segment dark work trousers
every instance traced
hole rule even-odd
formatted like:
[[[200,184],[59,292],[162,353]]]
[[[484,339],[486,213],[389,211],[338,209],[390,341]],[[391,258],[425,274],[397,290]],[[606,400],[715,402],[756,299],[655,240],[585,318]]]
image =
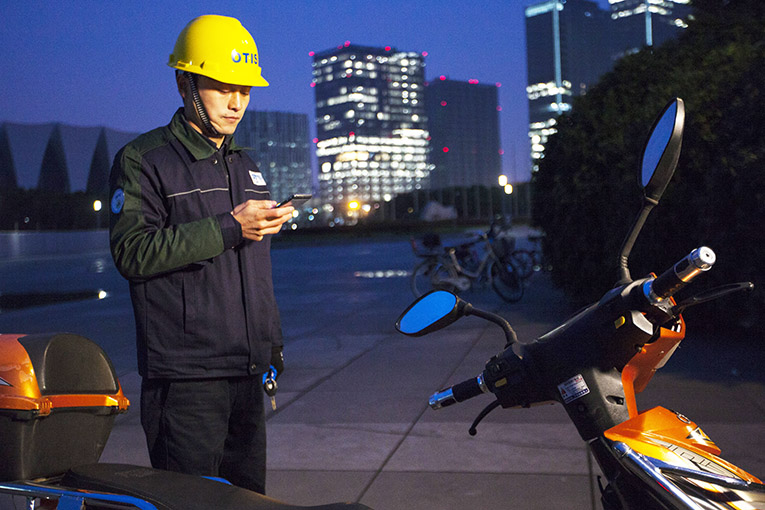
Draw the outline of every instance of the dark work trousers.
[[[266,444],[264,401],[261,376],[191,380],[143,379],[141,390],[141,421],[146,436],[152,467],[197,475],[222,477],[235,485],[265,494]]]

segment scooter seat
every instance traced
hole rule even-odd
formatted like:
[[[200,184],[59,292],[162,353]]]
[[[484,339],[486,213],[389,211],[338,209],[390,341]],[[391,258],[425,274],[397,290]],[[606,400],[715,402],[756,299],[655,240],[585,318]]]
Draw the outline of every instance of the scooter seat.
[[[98,491],[128,495],[145,500],[153,505],[159,510],[224,510],[228,509],[247,510],[372,510],[368,507],[358,503],[337,503],[315,506],[299,506],[287,504],[252,491],[214,479],[133,465],[99,463],[78,466],[69,470],[61,482],[66,487],[91,491]]]

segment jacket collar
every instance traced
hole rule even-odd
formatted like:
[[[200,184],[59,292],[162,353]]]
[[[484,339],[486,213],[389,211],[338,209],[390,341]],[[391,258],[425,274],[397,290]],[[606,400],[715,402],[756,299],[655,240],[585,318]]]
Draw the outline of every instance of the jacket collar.
[[[183,108],[179,108],[175,113],[169,125],[169,129],[173,134],[186,148],[196,160],[200,160],[208,158],[218,151],[215,145],[206,137],[194,129],[186,119],[183,113]],[[234,140],[233,135],[227,135],[224,140],[222,147],[226,148],[227,152],[239,151],[243,149]]]

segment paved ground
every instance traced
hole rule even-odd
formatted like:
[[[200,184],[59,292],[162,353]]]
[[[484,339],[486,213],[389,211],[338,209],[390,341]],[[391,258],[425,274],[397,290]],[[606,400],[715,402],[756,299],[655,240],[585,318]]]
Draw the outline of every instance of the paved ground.
[[[406,239],[357,241],[276,248],[273,253],[276,288],[284,322],[286,370],[279,382],[278,411],[269,413],[268,494],[295,504],[313,505],[341,500],[360,501],[378,510],[445,510],[473,508],[600,508],[595,502],[597,469],[560,405],[517,410],[497,410],[481,423],[475,438],[466,433],[474,417],[491,399],[487,396],[435,412],[427,407],[427,398],[439,388],[478,374],[487,358],[501,350],[503,335],[497,327],[476,318],[467,318],[436,334],[412,339],[395,332],[393,324],[412,299],[406,274],[415,261]],[[762,346],[753,357],[743,349],[723,351],[710,344],[694,345],[690,338],[637,401],[641,410],[659,404],[680,411],[695,420],[721,447],[726,458],[755,474],[765,474],[765,383],[762,372]],[[139,379],[135,371],[132,318],[125,284],[110,268],[107,253],[81,257],[0,262],[0,278],[17,278],[26,266],[68,265],[70,275],[87,266],[75,281],[87,280],[109,291],[111,297],[97,302],[77,302],[0,314],[0,332],[74,331],[100,342],[115,361],[124,389],[135,406],[118,420],[101,460],[108,462],[148,463],[137,414]],[[522,341],[529,341],[552,328],[569,313],[565,301],[543,273],[533,275],[522,303],[506,305],[488,289],[473,290],[463,297],[479,306],[500,312],[511,321]],[[38,277],[32,284],[44,286]]]

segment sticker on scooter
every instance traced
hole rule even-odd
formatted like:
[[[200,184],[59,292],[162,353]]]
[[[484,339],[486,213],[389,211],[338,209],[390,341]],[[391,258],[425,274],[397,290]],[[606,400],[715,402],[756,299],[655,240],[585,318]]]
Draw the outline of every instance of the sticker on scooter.
[[[564,382],[558,385],[558,389],[565,404],[567,404],[591,392],[590,391],[582,375],[579,374]]]

